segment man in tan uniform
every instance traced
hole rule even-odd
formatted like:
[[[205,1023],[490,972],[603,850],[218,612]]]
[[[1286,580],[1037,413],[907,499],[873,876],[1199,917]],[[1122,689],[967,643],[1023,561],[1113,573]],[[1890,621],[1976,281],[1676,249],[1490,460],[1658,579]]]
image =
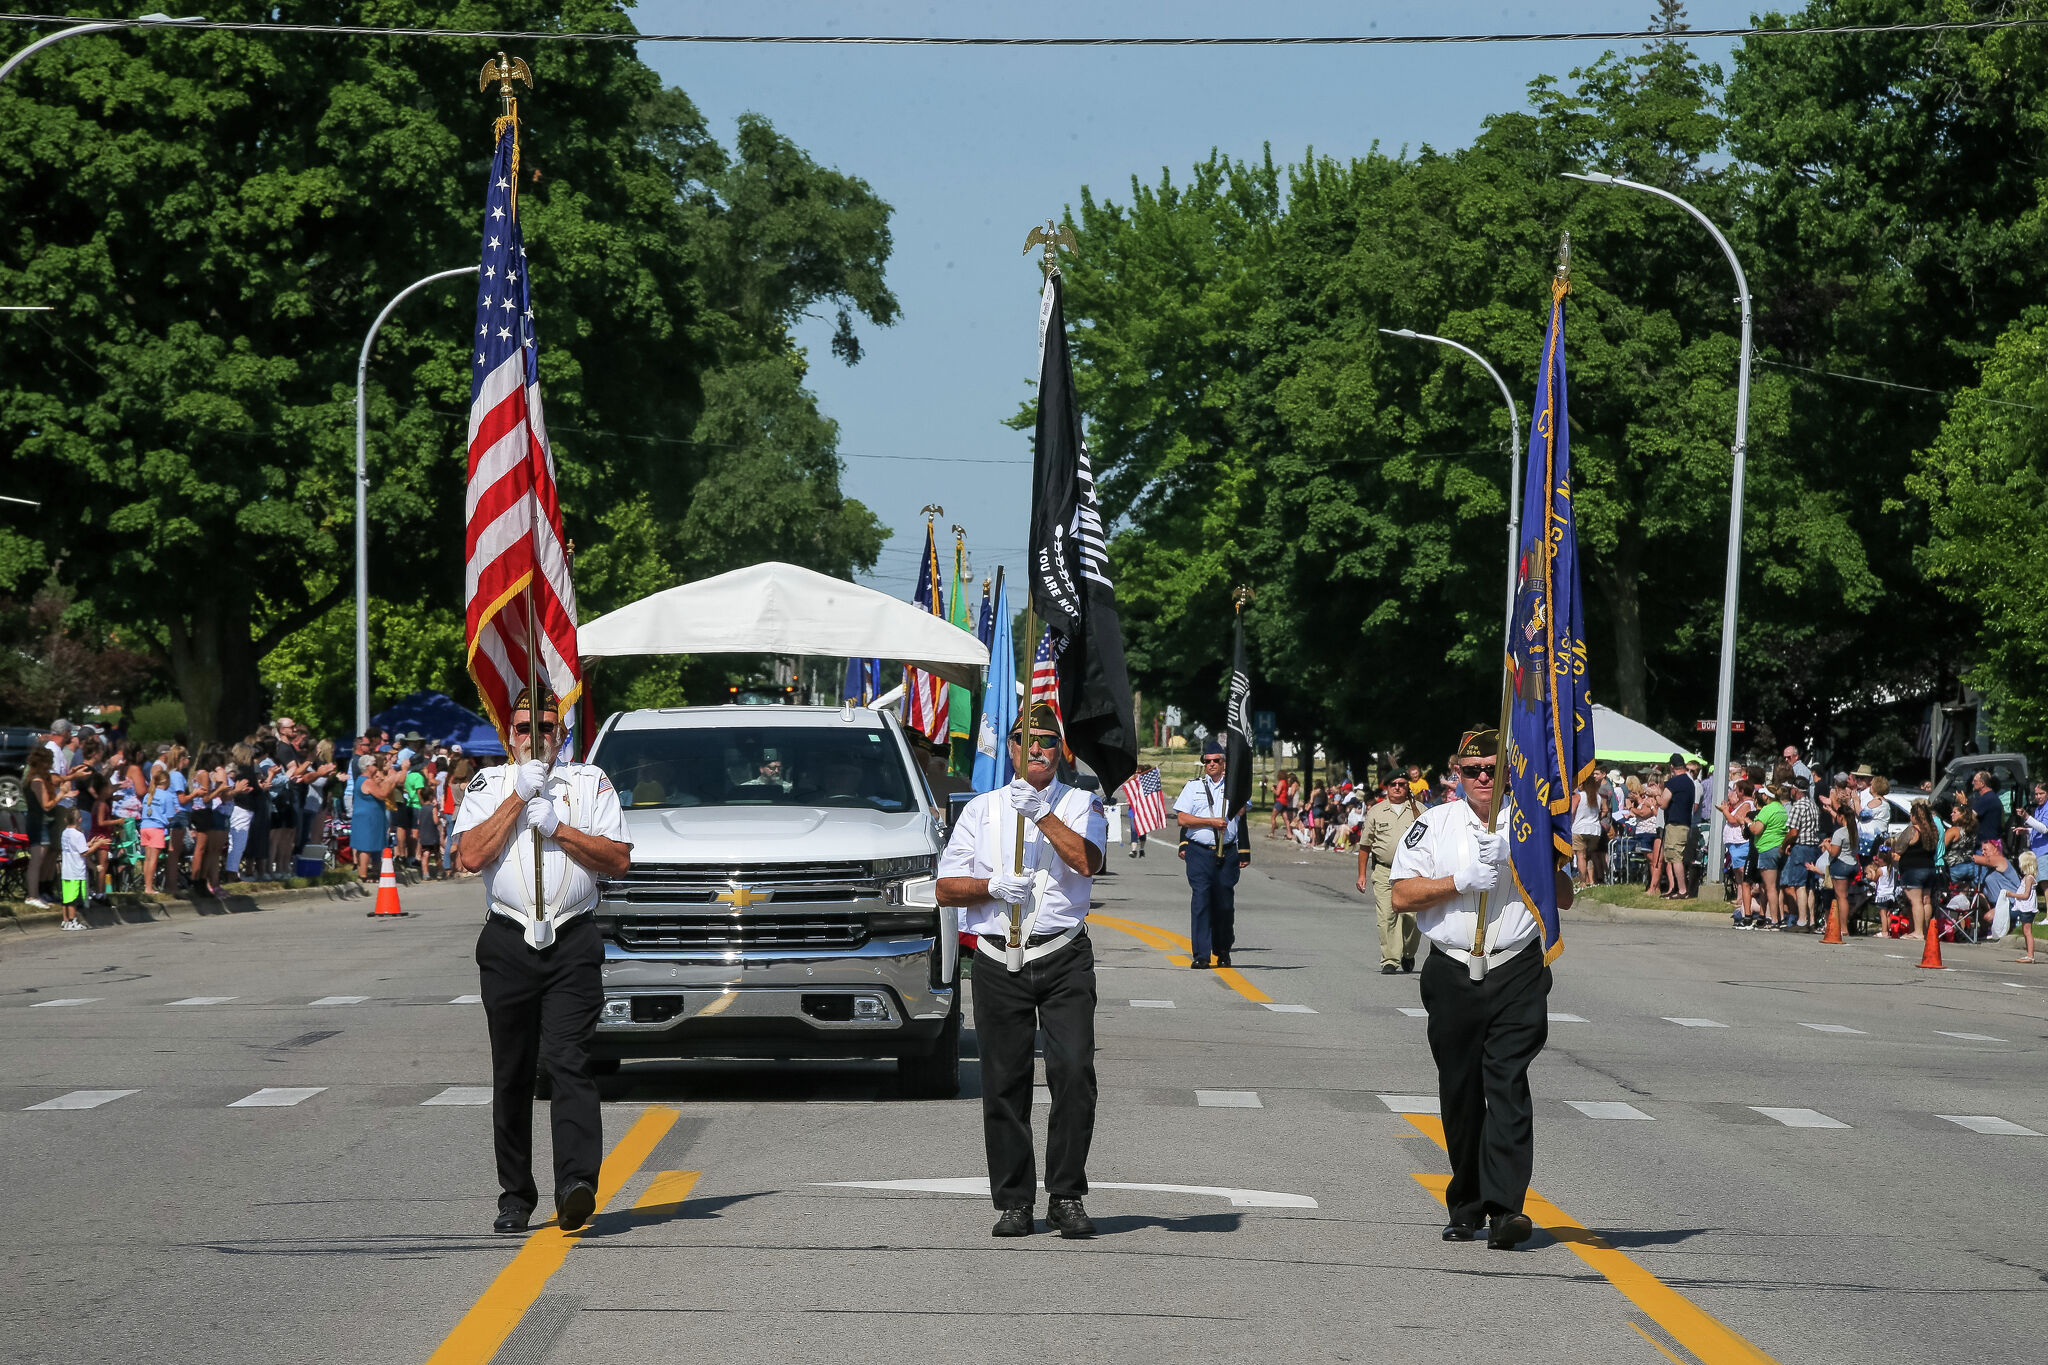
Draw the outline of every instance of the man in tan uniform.
[[[1425,809],[1404,776],[1389,776],[1383,788],[1383,798],[1368,811],[1360,837],[1357,887],[1362,892],[1368,890],[1368,876],[1377,914],[1383,974],[1413,971],[1421,937],[1413,916],[1400,916],[1393,912],[1390,872],[1401,839]]]

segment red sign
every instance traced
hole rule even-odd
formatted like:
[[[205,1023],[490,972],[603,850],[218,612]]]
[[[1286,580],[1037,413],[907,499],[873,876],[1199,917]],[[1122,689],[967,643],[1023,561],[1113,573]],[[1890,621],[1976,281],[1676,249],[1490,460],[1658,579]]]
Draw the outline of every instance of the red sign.
[[[1717,721],[1710,719],[1696,721],[1695,726],[1696,731],[1705,732],[1714,732],[1717,727]],[[1730,722],[1731,732],[1745,732],[1747,727],[1746,721],[1735,720]]]

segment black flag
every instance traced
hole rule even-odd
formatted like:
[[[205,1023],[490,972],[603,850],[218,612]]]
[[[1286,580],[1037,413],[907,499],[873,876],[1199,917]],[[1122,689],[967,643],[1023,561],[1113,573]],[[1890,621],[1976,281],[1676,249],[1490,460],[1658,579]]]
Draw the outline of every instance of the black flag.
[[[1225,808],[1234,815],[1242,813],[1250,804],[1252,792],[1253,746],[1249,694],[1250,685],[1246,664],[1241,610],[1236,619],[1234,653],[1226,727]]]
[[[1068,747],[1097,774],[1105,792],[1113,792],[1136,771],[1137,738],[1114,589],[1109,578],[1103,531],[1076,405],[1061,303],[1061,276],[1051,272],[1042,298],[1040,326],[1041,365],[1034,447],[1034,474],[1029,553],[1031,603],[1053,638]]]

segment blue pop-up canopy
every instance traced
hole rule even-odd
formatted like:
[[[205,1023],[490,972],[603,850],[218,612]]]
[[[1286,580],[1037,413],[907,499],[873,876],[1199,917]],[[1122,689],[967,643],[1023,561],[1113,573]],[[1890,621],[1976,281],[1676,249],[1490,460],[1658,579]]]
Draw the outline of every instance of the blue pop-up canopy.
[[[437,691],[423,691],[411,695],[372,717],[372,723],[389,730],[394,737],[416,730],[430,741],[461,746],[465,755],[503,758],[505,750],[496,732],[486,720]]]

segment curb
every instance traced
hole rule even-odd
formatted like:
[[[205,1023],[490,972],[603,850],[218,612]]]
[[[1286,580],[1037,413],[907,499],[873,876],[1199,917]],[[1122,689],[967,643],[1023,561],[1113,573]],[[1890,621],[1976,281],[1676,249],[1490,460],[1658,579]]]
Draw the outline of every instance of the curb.
[[[295,888],[254,891],[232,891],[218,900],[208,897],[195,900],[189,893],[146,899],[135,893],[116,894],[113,909],[93,907],[81,915],[93,928],[107,928],[249,912],[318,900],[337,902],[367,899],[371,894],[359,881]],[[34,911],[23,908],[19,901],[0,908],[0,930],[12,929],[15,937],[39,937],[46,933],[56,933],[62,918],[61,910]]]

